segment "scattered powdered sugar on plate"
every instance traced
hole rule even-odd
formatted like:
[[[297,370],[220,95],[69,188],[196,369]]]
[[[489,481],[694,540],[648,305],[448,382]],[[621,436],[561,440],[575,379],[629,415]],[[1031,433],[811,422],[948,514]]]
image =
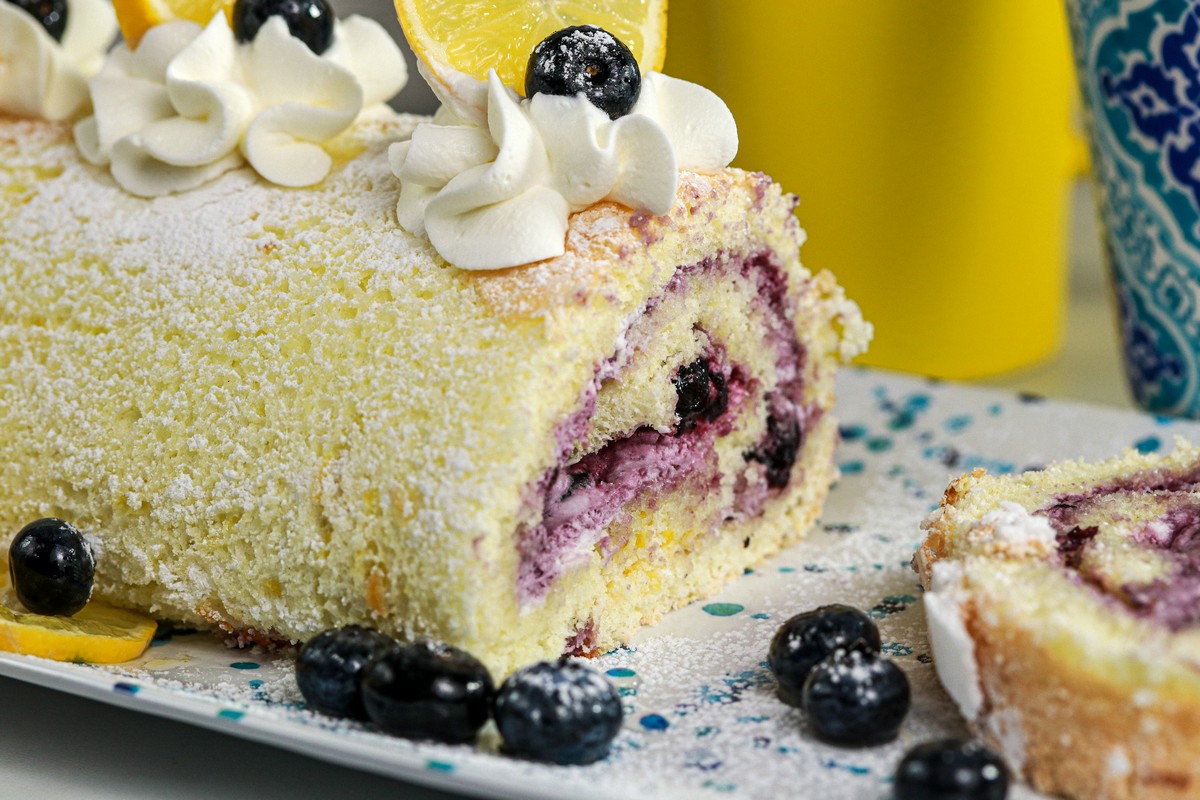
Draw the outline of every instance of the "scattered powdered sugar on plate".
[[[949,479],[978,466],[1002,473],[1037,467],[1055,459],[1108,456],[1130,445],[1146,452],[1167,447],[1175,434],[1200,436],[1200,426],[1127,412],[1049,402],[850,369],[841,377],[838,410],[843,441],[836,456],[842,475],[811,538],[750,572],[717,595],[676,612],[623,647],[591,662],[610,677],[623,699],[627,719],[608,759],[585,767],[554,767],[501,756],[494,727],[488,724],[475,747],[411,742],[379,734],[362,724],[322,716],[306,709],[293,677],[294,654],[232,649],[205,633],[163,634],[141,659],[119,667],[99,668],[0,654],[0,673],[392,776],[480,797],[589,798],[776,798],[784,795],[832,800],[885,800],[895,766],[907,748],[933,737],[964,734],[964,724],[939,682],[931,662],[918,582],[908,563],[920,538],[919,521],[935,507]],[[812,736],[802,712],[779,702],[765,656],[775,629],[791,615],[835,601],[863,608],[880,626],[883,653],[903,669],[912,686],[913,706],[895,742],[859,749],[822,744]],[[1039,796],[1018,786],[1008,796],[1020,800]]]

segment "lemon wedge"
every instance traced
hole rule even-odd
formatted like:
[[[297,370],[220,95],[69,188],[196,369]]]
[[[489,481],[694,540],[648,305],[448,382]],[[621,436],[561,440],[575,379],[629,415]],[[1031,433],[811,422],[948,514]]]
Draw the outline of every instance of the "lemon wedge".
[[[478,108],[481,96],[477,86],[493,68],[503,82],[524,93],[526,67],[533,48],[550,34],[569,26],[589,24],[604,28],[630,48],[642,72],[661,70],[666,54],[666,20],[667,0],[394,0],[398,18],[413,51],[422,62],[423,72],[439,99],[461,114],[464,106]]]
[[[181,19],[195,22],[202,25],[207,25],[217,13],[224,10],[228,14],[235,0],[113,0],[113,4],[124,39],[132,48],[136,47],[142,36],[149,28],[168,21]]]
[[[8,564],[0,560],[0,650],[62,661],[97,664],[113,664],[132,660],[142,654],[155,634],[157,624],[153,619],[137,612],[119,609],[92,601],[72,617],[32,614],[26,611],[9,585]]]

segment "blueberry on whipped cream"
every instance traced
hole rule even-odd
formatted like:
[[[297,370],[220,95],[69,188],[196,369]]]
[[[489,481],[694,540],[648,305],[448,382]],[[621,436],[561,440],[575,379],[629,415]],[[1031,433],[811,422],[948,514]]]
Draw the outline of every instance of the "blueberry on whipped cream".
[[[69,9],[67,0],[6,0],[29,13],[40,24],[54,40],[61,42],[65,33]]]
[[[117,35],[117,22],[110,0],[0,0],[0,114],[43,119],[56,122],[75,119],[88,110],[88,81],[101,67],[105,54]]]
[[[564,254],[569,216],[606,200],[658,216],[674,207],[680,171],[715,172],[730,164],[738,148],[737,127],[729,110],[717,96],[703,87],[651,71],[634,80],[638,69],[624,45],[597,27],[566,29],[556,46],[540,45],[531,59],[524,99],[491,69],[476,110],[443,108],[432,121],[418,126],[409,141],[395,143],[389,151],[392,170],[402,184],[396,213],[401,228],[426,239],[446,262],[466,270],[496,270],[532,263]]]
[[[569,27],[550,35],[534,48],[527,67],[525,93],[528,98],[539,93],[568,96],[581,95],[614,120],[629,113],[637,102],[641,87],[641,75],[635,58],[627,46],[609,32],[595,25]]]
[[[108,166],[118,184],[133,195],[153,197],[192,190],[246,164],[271,183],[289,187],[311,186],[325,179],[334,161],[325,145],[348,129],[367,110],[387,100],[405,84],[407,73],[403,57],[392,37],[377,22],[355,15],[339,21],[328,15],[321,24],[331,26],[332,43],[320,54],[289,30],[289,15],[269,14],[249,42],[239,42],[224,13],[217,13],[205,27],[180,19],[149,28],[135,49],[118,44],[90,84],[94,115],[75,125],[75,139],[83,156],[95,165]],[[275,1],[267,9],[283,7]]]
[[[317,55],[324,54],[333,41],[335,15],[327,0],[237,0],[233,9],[233,30],[238,41],[244,43],[253,41],[268,18],[278,16],[284,20],[292,36],[302,41]]]

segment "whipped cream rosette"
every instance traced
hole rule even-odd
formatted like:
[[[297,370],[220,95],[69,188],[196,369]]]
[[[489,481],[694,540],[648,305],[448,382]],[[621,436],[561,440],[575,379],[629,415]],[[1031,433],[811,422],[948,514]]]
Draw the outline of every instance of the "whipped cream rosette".
[[[148,30],[136,50],[120,44],[90,84],[96,114],[76,125],[76,140],[85,158],[98,165],[109,165],[116,181],[133,195],[156,196],[192,189],[245,162],[269,182],[294,187],[316,184],[328,175],[333,159],[322,145],[349,128],[364,110],[386,101],[403,87],[408,76],[403,57],[394,41],[378,23],[356,15],[336,23],[333,44],[320,56],[290,33],[282,17],[269,18],[251,43],[238,44],[224,14],[217,14],[205,28],[187,21],[172,21]]]
[[[105,0],[71,0],[61,42],[52,37],[33,16],[14,4],[0,1],[0,113],[58,121],[73,118],[86,109],[88,100],[87,79],[100,68],[105,52],[117,37],[117,23],[111,4]]]
[[[675,202],[680,170],[711,172],[727,166],[738,151],[737,125],[723,101],[706,88],[655,72],[644,74],[638,101],[629,114],[613,120],[582,96],[540,94],[523,100],[492,71],[487,80],[487,116],[480,125],[457,117],[445,106],[431,122],[418,126],[410,140],[393,145],[390,154],[393,171],[402,182],[397,211],[400,225],[413,234],[427,236],[440,255],[456,267],[479,270],[499,269],[538,261],[563,254],[569,215],[606,200],[657,215],[667,213]]]

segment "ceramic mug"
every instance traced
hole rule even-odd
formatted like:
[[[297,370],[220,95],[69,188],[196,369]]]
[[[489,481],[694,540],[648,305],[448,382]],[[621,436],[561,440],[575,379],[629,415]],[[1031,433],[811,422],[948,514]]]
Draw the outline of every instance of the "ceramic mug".
[[[1193,0],[1067,0],[1077,71],[1085,102],[1104,246],[1119,318],[1126,372],[1133,395],[1142,406],[1157,413],[1200,417],[1200,52],[1200,9]]]
[[[776,0],[682,0],[671,4],[667,72],[708,85],[726,100],[739,124],[742,146],[735,165],[766,171],[800,198],[799,217],[810,236],[802,254],[808,268],[832,270],[876,327],[875,341],[863,360],[870,364],[943,377],[968,378],[1015,369],[1052,355],[1059,342],[1064,305],[1068,188],[1079,167],[1081,143],[1072,123],[1073,73],[1063,8],[1051,0],[900,0],[780,2]]]

